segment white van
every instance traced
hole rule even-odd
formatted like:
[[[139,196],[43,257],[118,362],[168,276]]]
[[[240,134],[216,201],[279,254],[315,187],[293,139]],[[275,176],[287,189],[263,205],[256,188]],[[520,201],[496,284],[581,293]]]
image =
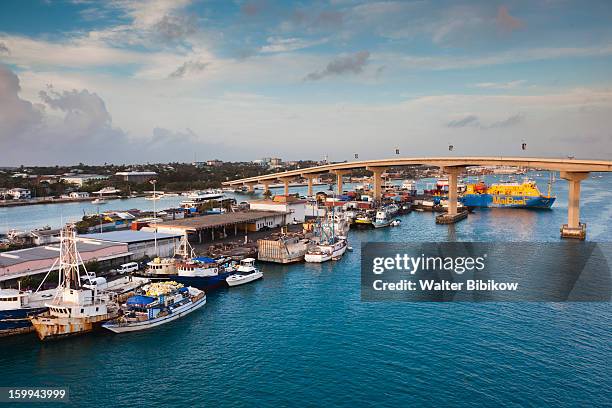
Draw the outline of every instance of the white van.
[[[96,277],[98,278],[93,278],[88,284],[82,285],[85,287],[93,290],[94,289],[103,290],[107,288],[107,283],[106,279],[101,277]]]
[[[128,262],[130,263],[123,264],[118,267],[120,268],[117,268],[117,272],[121,274],[128,273],[130,273],[138,270],[139,266],[137,262]]]

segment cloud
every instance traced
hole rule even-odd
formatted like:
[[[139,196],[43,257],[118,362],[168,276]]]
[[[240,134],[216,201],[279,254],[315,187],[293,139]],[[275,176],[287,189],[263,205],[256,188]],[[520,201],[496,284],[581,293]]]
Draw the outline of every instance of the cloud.
[[[0,65],[0,148],[4,162],[15,164],[69,164],[78,162],[91,163],[101,163],[106,162],[125,163],[178,160],[191,157],[194,151],[213,151],[221,146],[205,142],[194,131],[176,132],[163,128],[156,127],[151,134],[141,137],[130,137],[127,132],[113,124],[112,118],[103,99],[96,93],[86,89],[57,91],[51,86],[39,92],[41,104],[34,104],[19,97],[20,85],[19,77],[7,67]]]
[[[469,115],[459,119],[458,119],[448,122],[446,126],[450,128],[460,128],[470,126],[480,126],[479,118],[475,115]]]
[[[10,51],[8,47],[2,42],[0,42],[0,54],[10,54]]]
[[[176,70],[169,74],[168,79],[175,79],[182,78],[189,74],[199,73],[205,70],[210,63],[205,63],[198,60],[192,60],[186,62],[177,68]]]
[[[526,80],[514,80],[516,81],[504,82],[487,82],[477,83],[473,86],[480,88],[487,89],[513,89],[518,87],[526,83]]]
[[[163,39],[167,41],[176,41],[184,39],[197,31],[195,18],[192,16],[182,16],[164,15],[162,19],[153,25],[153,30]]]
[[[498,9],[496,20],[499,27],[505,31],[510,32],[524,27],[524,23],[518,19],[510,15],[508,10],[506,6],[500,5]]]
[[[493,129],[506,128],[514,126],[522,122],[523,118],[522,114],[518,113],[520,114],[513,115],[505,119],[491,123],[490,125],[486,125],[482,123],[478,116],[471,114],[461,118],[451,121],[446,124],[446,127],[453,128],[476,127],[482,129]]]
[[[8,144],[17,144],[22,142],[18,139],[20,134],[34,128],[40,124],[42,117],[42,113],[31,103],[18,97],[21,89],[19,78],[6,66],[0,64],[0,146]]]
[[[297,38],[291,38],[269,37],[267,40],[268,44],[261,48],[261,52],[266,53],[285,52],[289,52],[310,47],[324,43],[328,40],[324,39],[316,40],[308,40]]]
[[[335,76],[349,73],[352,74],[358,74],[362,72],[371,54],[367,51],[361,51],[351,55],[338,57],[329,63],[324,70],[310,73],[303,80],[319,80],[329,76]]]
[[[266,3],[263,1],[247,1],[247,2],[241,5],[240,10],[242,14],[252,17],[257,15],[265,9]]]
[[[509,117],[506,119],[499,121],[493,123],[488,126],[488,128],[505,128],[512,127],[522,122],[523,120],[523,115],[519,113]]]

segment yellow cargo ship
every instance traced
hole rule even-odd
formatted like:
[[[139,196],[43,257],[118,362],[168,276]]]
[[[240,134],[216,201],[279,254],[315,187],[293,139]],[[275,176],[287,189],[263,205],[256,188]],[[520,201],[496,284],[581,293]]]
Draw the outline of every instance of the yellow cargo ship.
[[[550,208],[553,204],[556,198],[550,195],[550,190],[548,195],[543,195],[538,188],[535,181],[527,180],[520,184],[515,182],[507,183],[498,183],[488,186],[483,182],[475,184],[467,184],[465,192],[461,198],[461,202],[469,208],[480,207],[500,207],[523,208]]]

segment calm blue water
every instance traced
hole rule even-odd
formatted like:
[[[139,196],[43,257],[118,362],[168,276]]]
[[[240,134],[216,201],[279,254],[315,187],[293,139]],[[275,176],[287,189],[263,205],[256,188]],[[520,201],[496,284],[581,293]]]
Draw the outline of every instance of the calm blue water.
[[[1,386],[69,386],[73,404],[80,406],[271,406],[425,406],[610,406],[612,367],[612,309],[609,303],[445,303],[365,303],[360,301],[359,247],[361,241],[556,241],[566,216],[566,184],[558,181],[555,189],[559,198],[553,211],[482,210],[455,226],[435,226],[432,214],[414,213],[404,216],[402,227],[371,231],[351,231],[350,240],[355,250],[336,263],[283,266],[263,265],[265,279],[254,284],[209,295],[208,304],[201,310],[181,320],[148,332],[123,335],[101,333],[43,345],[33,336],[0,340]],[[583,182],[582,221],[588,223],[589,240],[612,242],[612,178],[608,176]]]

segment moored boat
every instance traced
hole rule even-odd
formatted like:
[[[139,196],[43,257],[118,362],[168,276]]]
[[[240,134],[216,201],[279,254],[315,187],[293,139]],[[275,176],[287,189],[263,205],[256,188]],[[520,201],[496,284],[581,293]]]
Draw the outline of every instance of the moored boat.
[[[152,261],[147,263],[147,267],[145,271],[144,276],[154,279],[157,278],[166,278],[171,275],[175,275],[177,272],[177,263],[176,259],[172,258],[165,258],[155,257]]]
[[[54,298],[45,305],[48,311],[29,318],[40,340],[47,340],[82,334],[92,331],[106,321],[117,316],[117,308],[115,303],[111,301],[109,293],[99,289],[97,284],[93,284],[86,271],[76,245],[76,227],[70,223],[61,232],[59,267],[59,284]],[[81,274],[84,275],[89,284],[83,284]]]
[[[255,258],[244,258],[240,263],[240,264],[236,270],[236,273],[231,275],[226,278],[227,285],[231,287],[237,286],[258,280],[259,279],[263,278],[263,273],[259,269],[255,267]]]
[[[206,304],[206,296],[204,292],[192,287],[185,287],[179,283],[170,281],[153,283],[144,287],[144,293],[128,298],[125,304],[121,306],[119,317],[103,324],[102,327],[116,333],[139,331],[155,327],[170,322],[186,315],[198,309]]]
[[[187,286],[191,286],[208,291],[220,288],[227,285],[226,278],[236,271],[230,266],[226,265],[211,258],[203,257],[197,257],[177,263],[177,274],[169,276],[170,279],[183,284]]]
[[[539,209],[550,209],[555,201],[556,197],[551,195],[549,190],[547,195],[542,194],[533,180],[526,180],[521,184],[514,182],[492,184],[488,186],[483,182],[468,185],[466,190],[460,200],[467,208],[482,207],[528,208]]]
[[[46,296],[39,296],[43,294],[37,293],[38,298],[34,299],[34,294],[16,289],[0,289],[0,337],[18,334],[28,333],[34,330],[29,318],[29,316],[37,315],[47,310],[45,302],[52,298],[54,291],[46,291]]]
[[[390,226],[391,222],[391,221],[388,216],[386,211],[382,210],[378,210],[376,214],[376,217],[372,224],[375,228],[381,228]]]

